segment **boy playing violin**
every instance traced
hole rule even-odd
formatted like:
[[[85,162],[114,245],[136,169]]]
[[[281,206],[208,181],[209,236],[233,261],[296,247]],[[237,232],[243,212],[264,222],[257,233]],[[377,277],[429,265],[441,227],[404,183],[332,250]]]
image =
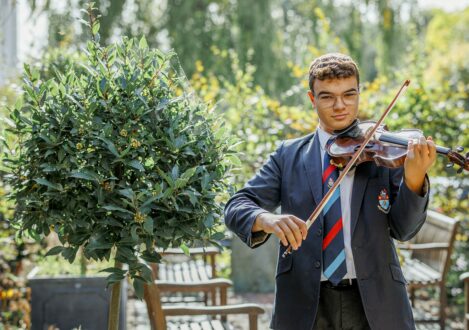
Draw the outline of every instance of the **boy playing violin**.
[[[425,221],[429,195],[429,183],[426,174],[436,159],[436,148],[431,137],[409,142],[407,155],[403,168],[393,169],[378,166],[372,162],[361,163],[349,172],[308,232],[305,222],[338,177],[338,172],[326,151],[326,143],[335,131],[343,130],[353,123],[357,117],[359,104],[359,73],[357,65],[349,56],[335,53],[324,55],[314,60],[310,66],[308,95],[319,118],[319,125],[315,132],[304,137],[283,141],[255,176],[229,200],[225,208],[225,223],[251,248],[259,247],[273,234],[281,240],[276,276],[276,292],[271,328],[283,330],[338,329],[415,329],[414,321],[393,239],[405,241],[413,237]],[[289,244],[293,247],[294,253],[281,257]],[[272,213],[281,205],[281,214]]]

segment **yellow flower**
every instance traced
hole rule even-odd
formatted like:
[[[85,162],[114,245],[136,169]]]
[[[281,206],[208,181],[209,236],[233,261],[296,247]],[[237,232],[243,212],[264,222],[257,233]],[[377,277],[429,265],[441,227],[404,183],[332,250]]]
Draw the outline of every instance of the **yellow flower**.
[[[138,223],[143,223],[145,219],[145,216],[143,215],[139,212],[137,212],[134,217],[134,221]]]
[[[141,145],[140,141],[137,140],[133,138],[131,140],[131,145],[133,148],[137,148],[141,146]]]
[[[79,150],[83,149],[83,144],[81,143],[77,143],[76,146],[77,150]]]
[[[10,290],[7,290],[6,294],[6,298],[12,298],[14,293],[14,290],[12,289],[8,289]]]
[[[294,77],[298,78],[302,77],[306,74],[299,66],[295,65],[294,64],[292,72]]]
[[[195,63],[196,71],[198,72],[202,72],[204,71],[204,67],[201,61],[199,60],[198,59]]]
[[[316,7],[314,10],[315,14],[320,20],[325,18],[325,14],[324,13],[321,9],[322,8]]]
[[[128,133],[125,129],[122,129],[119,134],[123,137],[127,137]]]

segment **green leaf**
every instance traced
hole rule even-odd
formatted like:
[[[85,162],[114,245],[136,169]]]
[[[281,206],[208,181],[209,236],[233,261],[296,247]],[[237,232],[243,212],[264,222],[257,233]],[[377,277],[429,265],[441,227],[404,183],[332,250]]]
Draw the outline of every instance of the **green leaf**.
[[[55,190],[62,191],[63,189],[61,185],[60,184],[56,184],[52,183],[47,180],[42,178],[37,178],[39,179],[34,179],[35,182],[41,185],[42,185],[46,186]]]
[[[131,236],[133,240],[138,241],[139,238],[137,232],[138,227],[137,225],[133,225],[131,228]]]
[[[99,271],[99,272],[103,272],[116,273],[124,275],[127,271],[116,267],[108,267],[110,268],[106,268]]]
[[[141,280],[137,278],[134,278],[133,285],[135,292],[136,295],[139,299],[143,299],[144,293],[144,281]]]
[[[198,200],[197,196],[195,195],[193,191],[188,191],[187,193],[189,196],[190,202],[194,207],[197,204]]]
[[[108,150],[114,155],[119,158],[120,158],[120,155],[117,150],[113,142],[103,137],[98,137],[98,139],[99,139],[105,143]]]
[[[125,277],[124,275],[119,273],[113,272],[106,278],[108,286],[115,283],[122,281]]]
[[[109,211],[118,211],[130,214],[134,215],[132,214],[134,213],[128,210],[123,208],[116,205],[110,204],[101,207]]]
[[[99,182],[99,178],[97,174],[91,171],[86,170],[83,170],[79,171],[73,171],[72,173],[69,177],[77,178],[91,181],[98,182]]]
[[[56,255],[60,253],[64,250],[64,247],[62,246],[56,246],[52,248],[46,253],[45,257],[49,256]]]
[[[240,159],[234,154],[230,154],[226,156],[226,159],[232,163],[233,164],[237,166],[242,166],[242,163]]]
[[[214,223],[214,218],[212,214],[210,214],[205,218],[204,223],[205,227],[210,228],[212,228]]]
[[[188,184],[188,179],[178,178],[175,183],[175,188],[178,189],[182,188],[182,187],[186,186],[187,182]]]
[[[174,183],[173,179],[168,175],[160,168],[158,166],[157,170],[158,174],[167,182],[170,187],[173,187]]]
[[[142,259],[148,262],[159,263],[161,260],[161,255],[154,250],[146,250],[141,254]]]
[[[222,232],[216,232],[215,234],[211,235],[211,239],[214,240],[221,240],[225,238],[225,234]]]
[[[179,177],[179,167],[180,166],[176,165],[172,167],[171,176],[174,181],[175,180]]]
[[[136,256],[133,254],[132,249],[126,246],[118,246],[117,248],[116,257],[124,261],[125,262],[129,262],[135,260],[137,260]]]
[[[153,226],[154,222],[152,217],[148,216],[146,218],[143,226],[145,231],[149,234],[153,234]]]
[[[135,199],[135,195],[134,191],[130,188],[126,188],[128,189],[122,189],[118,191],[119,193],[120,194],[125,197],[132,201]]]
[[[184,243],[180,245],[181,250],[183,251],[185,255],[190,256],[190,252],[188,247]]]
[[[62,252],[62,256],[71,263],[74,261],[78,250],[78,247],[66,247],[68,248],[64,248]]]
[[[190,168],[184,172],[181,176],[182,179],[187,179],[187,180],[191,178],[195,173],[197,169],[197,166]]]
[[[95,35],[97,34],[100,28],[100,23],[97,21],[95,21],[92,29],[92,34]]]
[[[221,127],[215,132],[215,136],[216,140],[220,140],[224,135],[226,131],[226,128],[225,127]]]
[[[205,173],[202,179],[201,185],[202,189],[202,190],[206,190],[208,187],[208,185],[211,179],[209,174],[207,173]]]
[[[139,42],[139,47],[140,49],[144,49],[148,48],[148,44],[145,37],[146,36],[142,36]]]
[[[141,205],[139,209],[141,210],[149,206],[151,203],[160,198],[160,196],[156,195],[157,196],[153,196],[149,198]]]
[[[143,166],[140,162],[136,160],[133,160],[128,163],[131,167],[132,167],[143,172],[144,171],[145,171],[144,167]]]

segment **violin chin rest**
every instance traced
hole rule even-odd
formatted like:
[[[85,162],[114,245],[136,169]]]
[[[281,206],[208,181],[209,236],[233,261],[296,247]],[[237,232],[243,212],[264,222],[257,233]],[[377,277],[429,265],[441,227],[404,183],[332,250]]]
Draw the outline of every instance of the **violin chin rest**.
[[[346,137],[355,138],[359,137],[362,133],[362,131],[359,127],[358,124],[360,123],[359,119],[355,119],[349,126],[341,130],[337,130],[333,132],[336,137]]]

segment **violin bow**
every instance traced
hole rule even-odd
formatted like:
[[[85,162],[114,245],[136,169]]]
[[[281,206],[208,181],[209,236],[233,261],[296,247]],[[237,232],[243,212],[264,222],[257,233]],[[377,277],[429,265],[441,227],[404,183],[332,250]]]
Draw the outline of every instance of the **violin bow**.
[[[366,146],[372,138],[376,131],[394,106],[397,100],[405,91],[410,84],[410,80],[406,80],[401,87],[385,111],[380,118],[376,123],[373,128],[369,129],[363,142],[358,150],[354,154],[343,171],[342,170],[337,180],[323,198],[306,222],[307,230],[308,230],[318,217],[321,212],[328,202],[347,174],[351,169],[354,165]],[[281,257],[285,258],[288,255],[292,253],[292,247],[290,244]]]

